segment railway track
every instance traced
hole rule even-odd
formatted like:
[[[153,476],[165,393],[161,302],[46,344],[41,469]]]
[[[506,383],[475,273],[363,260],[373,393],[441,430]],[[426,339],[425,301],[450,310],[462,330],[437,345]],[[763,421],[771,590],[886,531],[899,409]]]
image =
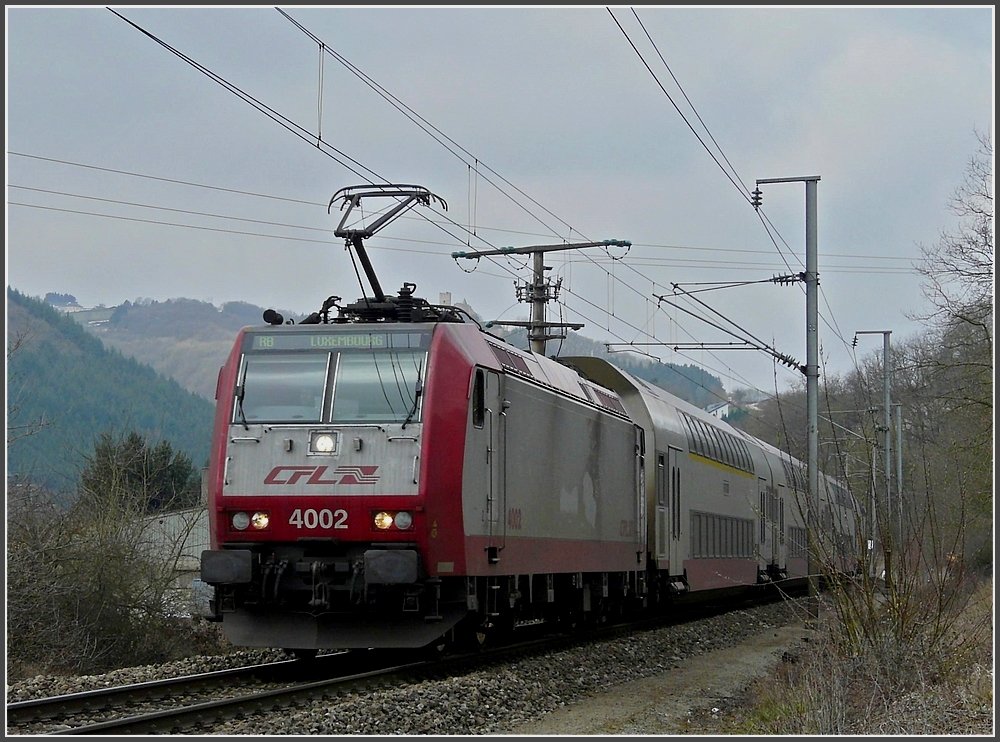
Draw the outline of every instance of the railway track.
[[[534,651],[548,650],[561,644],[586,641],[578,636],[545,636],[481,651],[417,659],[401,664],[389,662],[387,656],[374,653],[348,653],[319,657],[311,661],[291,660],[107,688],[7,704],[7,734],[91,735],[211,733],[213,726],[233,717],[306,703],[321,698],[333,698],[395,684],[462,673],[471,666],[502,661]],[[605,628],[601,633],[629,631],[627,625]]]
[[[430,659],[413,654],[400,657],[400,653],[352,652],[322,656],[311,661],[291,660],[19,702],[7,705],[7,734],[55,735],[210,734],[227,720],[261,714],[312,703],[321,698],[335,700],[351,694],[366,693],[389,687],[399,687],[425,679],[455,677],[475,668],[512,662],[516,658],[680,622],[696,621],[706,616],[705,610],[681,620],[613,624],[571,634],[548,634],[493,648]]]
[[[169,725],[171,716],[183,718],[182,708],[200,705],[225,704],[228,697],[251,696],[256,693],[279,691],[301,681],[301,677],[347,672],[347,652],[320,656],[310,663],[288,660],[98,689],[7,704],[7,733],[51,734],[86,733],[82,731],[94,725],[110,731],[125,724],[124,718],[149,716],[151,725],[158,713],[165,725]],[[360,659],[353,656],[350,660],[356,666]],[[92,722],[99,717],[102,721]]]
[[[314,699],[355,690],[368,682],[383,683],[396,674],[418,669],[426,663],[419,662],[408,665],[385,667],[371,671],[311,681],[297,681],[275,687],[259,687],[252,689],[243,684],[221,688],[217,683],[213,683],[225,696],[192,702],[190,698],[180,702],[174,695],[158,695],[159,702],[140,712],[134,702],[127,701],[131,688],[112,689],[115,699],[106,711],[123,713],[115,718],[98,721],[86,718],[94,712],[62,718],[55,727],[44,733],[55,735],[130,734],[171,734],[210,733],[214,725],[233,717],[307,702]],[[200,684],[204,681],[199,675],[187,680]],[[68,697],[44,700],[57,704]]]

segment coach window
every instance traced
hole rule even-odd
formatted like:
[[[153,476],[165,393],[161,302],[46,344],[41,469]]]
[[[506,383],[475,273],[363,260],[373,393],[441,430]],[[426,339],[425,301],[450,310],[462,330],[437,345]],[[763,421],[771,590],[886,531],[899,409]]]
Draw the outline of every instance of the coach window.
[[[703,424],[699,421],[695,420],[695,433],[698,446],[698,451],[703,457],[710,458],[712,457],[706,433]]]
[[[667,487],[667,481],[665,473],[665,458],[663,454],[657,454],[657,461],[656,485],[657,495],[657,504],[661,506],[666,506],[666,495],[665,491]]]
[[[709,431],[715,454],[715,460],[721,463],[725,463],[726,461],[724,446],[723,446],[721,432],[710,426]]]
[[[716,461],[721,461],[721,456],[718,450],[717,442],[714,435],[714,430],[707,424],[702,421],[699,421],[706,439],[706,444],[709,458],[710,458]]]
[[[485,372],[481,369],[477,369],[475,373],[473,392],[473,408],[472,412],[473,420],[473,424],[475,428],[482,429],[484,425],[485,413]]]
[[[784,544],[785,536],[784,503],[784,499],[782,496],[779,500],[779,529],[780,535],[779,542]]]
[[[732,436],[724,432],[721,435],[726,451],[726,463],[734,467],[738,466],[738,461]]]

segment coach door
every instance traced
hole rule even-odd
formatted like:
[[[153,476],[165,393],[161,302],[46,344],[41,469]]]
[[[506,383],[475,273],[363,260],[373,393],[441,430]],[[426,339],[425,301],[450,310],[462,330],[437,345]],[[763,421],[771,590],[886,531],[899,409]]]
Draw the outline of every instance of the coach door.
[[[771,554],[770,563],[776,565],[780,564],[780,536],[781,530],[779,513],[780,509],[780,501],[777,493],[777,489],[773,486],[768,487],[769,518],[770,526],[769,530],[771,543],[770,552]]]
[[[777,488],[778,496],[777,495],[778,520],[777,534],[775,551],[777,555],[775,562],[781,567],[785,567],[787,563],[787,551],[785,529],[785,489],[782,485]]]
[[[657,569],[668,569],[669,562],[670,527],[669,510],[670,470],[668,466],[668,457],[664,452],[656,451],[656,465],[655,484],[656,494],[655,517],[655,542]]]
[[[655,514],[656,558],[658,569],[669,569],[671,574],[680,574],[683,556],[680,552],[681,544],[682,504],[681,489],[680,450],[669,446],[667,453],[656,451]]]
[[[668,447],[669,488],[668,492],[669,500],[670,545],[669,554],[672,575],[681,575],[684,556],[681,552],[682,536],[682,520],[683,514],[682,499],[681,452],[679,448]]]
[[[758,478],[759,506],[759,557],[767,563],[772,563],[771,544],[768,543],[769,529],[768,525],[769,507],[769,498],[768,493],[767,480],[763,478]]]

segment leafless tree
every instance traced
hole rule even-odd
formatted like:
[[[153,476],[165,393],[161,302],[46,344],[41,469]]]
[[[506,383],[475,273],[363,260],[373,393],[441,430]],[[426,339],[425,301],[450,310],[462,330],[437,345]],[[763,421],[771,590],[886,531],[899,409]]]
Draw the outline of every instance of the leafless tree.
[[[196,520],[195,511],[175,513],[170,528],[161,527],[162,514],[148,516],[146,493],[135,487],[123,469],[111,470],[99,489],[67,510],[56,505],[48,493],[26,481],[8,481],[7,538],[6,627],[8,676],[22,677],[35,673],[67,672],[92,674],[130,665],[153,663],[182,656],[197,645],[209,650],[212,636],[180,613],[185,607],[178,600],[178,565]]]
[[[993,147],[990,136],[977,132],[978,150],[969,160],[964,181],[956,190],[950,202],[951,210],[960,220],[954,230],[943,230],[936,245],[921,248],[922,258],[916,267],[924,278],[924,293],[932,307],[931,312],[916,317],[929,321],[934,325],[952,329],[964,325],[971,331],[971,340],[984,344],[984,358],[992,358],[994,263]]]

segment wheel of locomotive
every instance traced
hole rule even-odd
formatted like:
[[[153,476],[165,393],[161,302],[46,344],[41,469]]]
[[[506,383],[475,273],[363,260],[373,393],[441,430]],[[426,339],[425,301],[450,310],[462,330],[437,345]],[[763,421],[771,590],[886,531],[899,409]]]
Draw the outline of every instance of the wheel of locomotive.
[[[488,649],[500,643],[505,635],[504,620],[500,617],[469,616],[458,628],[458,644],[464,651],[479,652]]]
[[[610,623],[615,624],[621,623],[626,618],[626,607],[624,601],[621,599],[617,599],[612,602],[609,608],[609,619]]]
[[[475,620],[468,621],[462,628],[461,635],[461,645],[464,650],[476,652],[483,651],[491,645],[495,634],[495,627],[487,621],[482,620],[477,617]]]
[[[443,657],[451,648],[453,643],[450,634],[443,635],[434,640],[420,650],[421,654],[427,659],[432,660]]]
[[[622,606],[620,601],[609,598],[601,598],[598,602],[592,618],[594,624],[601,626],[609,624],[615,624],[621,620]]]
[[[572,608],[568,608],[556,614],[555,621],[555,625],[559,631],[568,634],[574,634],[584,621],[584,615],[582,611]]]
[[[564,625],[566,630],[571,633],[576,632],[585,622],[585,617],[583,613],[579,611],[574,611],[567,615],[564,621]]]

